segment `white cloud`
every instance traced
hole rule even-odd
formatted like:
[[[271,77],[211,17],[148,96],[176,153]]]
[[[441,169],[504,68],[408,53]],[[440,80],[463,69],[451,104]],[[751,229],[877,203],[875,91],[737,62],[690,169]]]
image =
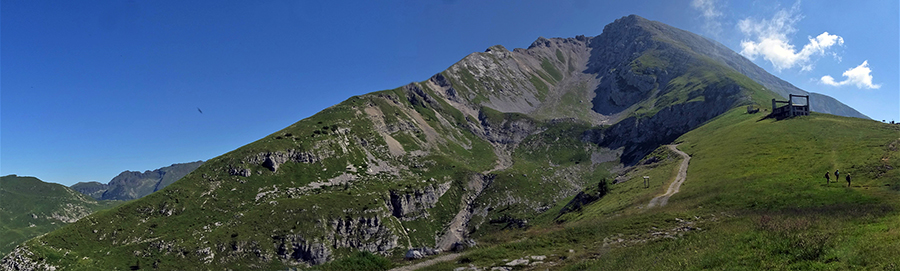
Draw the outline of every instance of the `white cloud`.
[[[752,60],[760,57],[772,63],[776,70],[788,69],[798,66],[804,71],[810,71],[815,66],[813,56],[825,55],[827,50],[835,45],[842,46],[844,42],[842,37],[825,32],[813,38],[809,37],[809,43],[805,45],[798,51],[790,41],[789,37],[798,31],[794,25],[803,18],[799,12],[799,1],[789,10],[781,9],[770,19],[755,20],[751,18],[738,21],[738,29],[747,36],[741,42],[741,54]]]
[[[842,84],[837,82],[836,82],[833,77],[829,75],[825,75],[819,80],[823,83],[829,85],[835,86],[839,86]]]
[[[724,16],[717,6],[717,0],[691,0],[691,7],[697,10],[701,13],[701,16],[704,20],[704,26],[703,24],[704,31],[714,36],[718,36],[722,31],[722,25],[718,18]]]
[[[872,79],[871,70],[868,66],[867,60],[860,65],[854,68],[849,69],[842,74],[842,75],[848,79],[839,82],[835,81],[834,78],[828,75],[821,77],[820,82],[824,84],[833,86],[854,85],[859,88],[876,89],[880,88],[881,84],[873,84]]]
[[[717,17],[722,16],[722,14],[716,6],[716,0],[694,0],[690,3],[692,7],[700,11],[701,11],[703,17],[708,18],[713,18]]]

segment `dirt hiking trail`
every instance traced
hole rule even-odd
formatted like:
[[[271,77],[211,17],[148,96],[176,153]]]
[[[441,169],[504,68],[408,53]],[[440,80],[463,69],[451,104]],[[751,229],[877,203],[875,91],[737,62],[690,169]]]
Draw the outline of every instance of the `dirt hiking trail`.
[[[669,149],[683,157],[683,160],[680,166],[676,179],[672,182],[668,188],[666,193],[662,195],[656,197],[651,200],[647,207],[650,208],[657,206],[665,206],[667,203],[670,197],[679,191],[682,184],[685,180],[689,162],[691,158],[690,156],[676,148],[677,145],[666,145]]]
[[[421,262],[411,265],[403,266],[391,269],[388,271],[411,271],[416,270],[427,267],[440,262],[450,261],[454,260],[462,254],[459,253],[451,253],[453,254],[448,254],[437,257]]]

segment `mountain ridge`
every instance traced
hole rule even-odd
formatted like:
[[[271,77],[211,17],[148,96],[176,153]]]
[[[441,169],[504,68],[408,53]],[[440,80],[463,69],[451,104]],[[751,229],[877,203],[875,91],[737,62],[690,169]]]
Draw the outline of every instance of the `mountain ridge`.
[[[189,163],[176,163],[168,166],[153,170],[147,170],[143,172],[135,171],[124,171],[112,179],[106,184],[94,181],[92,182],[80,182],[72,185],[71,188],[86,195],[90,196],[97,200],[130,200],[137,199],[159,190],[183,177],[203,164],[203,160]]]

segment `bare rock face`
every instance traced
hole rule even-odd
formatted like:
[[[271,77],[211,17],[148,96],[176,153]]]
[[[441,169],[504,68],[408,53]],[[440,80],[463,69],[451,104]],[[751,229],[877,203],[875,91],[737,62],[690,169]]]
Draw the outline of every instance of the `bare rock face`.
[[[312,265],[316,265],[324,263],[331,259],[332,252],[325,244],[318,240],[307,241],[306,239],[298,235],[290,235],[286,236],[272,236],[273,241],[276,245],[276,254],[283,259],[288,260],[302,262]]]
[[[474,241],[468,240],[468,235],[465,230],[472,219],[476,206],[475,201],[484,191],[484,189],[491,185],[496,177],[494,174],[478,174],[472,176],[466,185],[467,194],[462,197],[462,203],[463,207],[450,222],[446,230],[437,240],[437,248],[441,250],[453,250],[457,251],[474,245]]]
[[[420,87],[416,84],[409,84],[403,87],[407,90],[407,98],[410,104],[414,106],[418,106],[436,108],[441,108],[441,105],[429,95]]]
[[[399,246],[398,240],[398,236],[394,234],[393,230],[384,224],[378,215],[373,217],[341,218],[330,221],[330,225],[334,230],[334,234],[328,237],[333,241],[334,248],[349,248],[376,253],[380,253],[388,251]]]
[[[513,119],[491,120],[484,111],[479,111],[479,119],[483,128],[483,134],[486,139],[491,142],[503,145],[513,145],[519,143],[538,129],[538,125],[531,119]]]
[[[457,91],[453,87],[450,82],[442,73],[438,73],[431,77],[429,80],[440,88],[445,89],[444,96],[449,100],[458,103],[462,102],[459,97]]]
[[[251,176],[251,172],[250,169],[244,168],[231,168],[229,171],[230,175],[235,176],[240,176],[247,177]]]
[[[72,223],[77,221],[82,218],[91,214],[92,210],[82,205],[67,203],[67,204],[60,206],[56,212],[51,213],[49,219],[58,220],[65,223]]]
[[[58,269],[58,267],[47,264],[45,260],[38,261],[34,259],[34,254],[26,248],[19,246],[14,250],[0,260],[0,269],[5,270],[19,270],[23,271],[42,270],[49,270],[54,271]]]
[[[451,183],[447,182],[442,184],[432,185],[419,189],[415,189],[411,191],[390,191],[390,199],[392,215],[404,221],[414,220],[422,216],[427,209],[433,208],[443,194],[449,190]]]
[[[664,108],[654,115],[648,118],[629,117],[605,129],[597,129],[586,132],[581,139],[614,149],[625,148],[620,160],[627,165],[634,165],[658,146],[672,141],[681,135],[699,126],[705,122],[727,111],[739,102],[740,89],[734,84],[721,89],[711,88],[704,91],[707,100],[700,102],[694,102],[678,104]]]
[[[291,265],[298,263],[310,265],[318,265],[332,260],[334,250],[344,248],[375,253],[384,253],[399,246],[398,238],[391,229],[384,225],[378,216],[372,217],[342,218],[330,220],[325,226],[331,230],[324,238],[308,238],[301,234],[277,235],[272,237],[277,257]]]
[[[427,248],[413,248],[406,251],[404,258],[409,260],[414,259],[419,259],[424,257],[441,253],[441,250],[437,249]]]
[[[216,246],[217,254],[222,255],[222,258],[230,260],[248,257],[248,256],[253,258],[260,259],[264,262],[270,262],[274,256],[266,252],[260,247],[260,243],[256,241],[235,241],[228,244],[219,244]]]
[[[327,157],[309,152],[299,151],[291,149],[293,150],[260,153],[255,156],[248,159],[248,162],[261,165],[273,172],[277,172],[279,166],[287,162],[308,163],[315,163]]]

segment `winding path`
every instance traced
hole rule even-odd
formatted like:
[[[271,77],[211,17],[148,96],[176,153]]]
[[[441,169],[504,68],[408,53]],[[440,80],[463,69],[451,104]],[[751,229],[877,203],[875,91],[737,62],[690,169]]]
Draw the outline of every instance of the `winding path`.
[[[440,262],[450,261],[454,260],[460,256],[460,253],[453,253],[439,256],[428,260],[411,265],[404,266],[393,268],[388,271],[412,271],[424,268]]]
[[[683,160],[681,164],[677,175],[675,181],[672,182],[668,188],[666,193],[662,195],[656,197],[651,200],[647,207],[650,208],[657,206],[665,206],[667,203],[670,197],[679,191],[680,187],[685,180],[689,162],[691,157],[685,153],[681,151],[676,148],[677,145],[667,145],[668,148],[683,157]]]

